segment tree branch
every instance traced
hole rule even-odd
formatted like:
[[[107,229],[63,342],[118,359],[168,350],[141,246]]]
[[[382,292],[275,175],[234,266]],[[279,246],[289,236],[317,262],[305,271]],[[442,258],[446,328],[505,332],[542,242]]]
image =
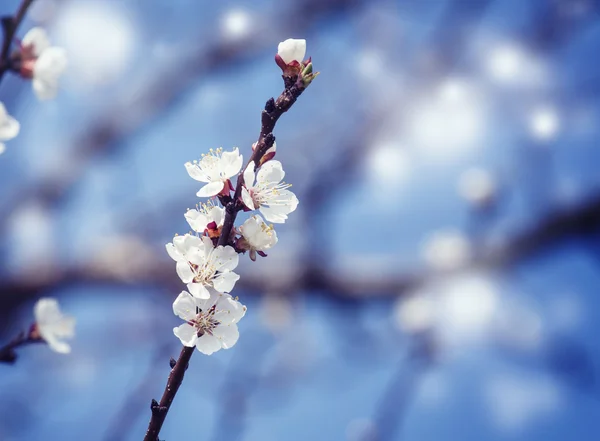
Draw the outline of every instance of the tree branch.
[[[258,140],[248,162],[254,162],[259,165],[261,159],[268,149],[274,145],[275,138],[272,132],[279,118],[290,109],[305,88],[299,86],[288,77],[284,77],[285,89],[277,99],[269,98],[262,113],[262,125]],[[158,437],[171,405],[183,380],[190,360],[194,352],[194,347],[183,346],[179,357],[172,368],[164,391],[159,404],[154,398],[151,403],[151,417],[144,441],[159,441]],[[244,167],[238,174],[235,192],[233,199],[228,201],[225,207],[226,213],[222,229],[216,246],[224,246],[228,245],[238,212],[243,209],[243,205],[240,201],[242,187],[244,182],[243,177]]]
[[[275,137],[272,133],[279,118],[292,107],[292,106],[305,89],[290,83],[288,78],[284,76],[284,81],[286,85],[285,89],[277,99],[270,98],[266,103],[261,115],[261,130],[253,152],[249,159],[247,164],[240,171],[237,177],[236,187],[233,200],[228,202],[225,207],[226,211],[226,216],[223,223],[222,232],[217,245],[227,245],[237,216],[237,213],[243,209],[243,205],[240,201],[242,188],[244,183],[244,170],[251,162],[255,162],[255,166],[259,166],[260,161],[269,148],[271,148],[275,142]]]
[[[27,11],[32,4],[34,0],[23,0],[16,13],[13,17],[2,17],[2,25],[4,38],[0,55],[0,82],[1,82],[5,73],[11,68],[10,51],[11,45],[17,30],[24,18]]]
[[[151,405],[151,419],[145,436],[143,441],[158,441],[158,436],[168,412],[177,392],[183,381],[184,376],[194,351],[194,347],[189,347],[183,346],[179,357],[175,364],[172,368],[169,376],[165,390],[159,404],[156,400],[152,400]]]
[[[36,336],[31,332],[23,332],[19,333],[16,337],[4,346],[0,348],[0,362],[12,364],[16,361],[17,355],[15,349],[19,347],[34,343],[42,343],[45,341],[40,338]]]

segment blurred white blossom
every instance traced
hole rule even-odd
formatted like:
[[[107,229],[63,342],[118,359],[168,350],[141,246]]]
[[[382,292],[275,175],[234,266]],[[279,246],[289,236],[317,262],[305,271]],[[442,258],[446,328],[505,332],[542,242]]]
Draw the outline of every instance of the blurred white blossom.
[[[497,43],[492,46],[484,45],[483,49],[484,65],[487,74],[493,82],[501,86],[536,88],[542,87],[547,85],[551,79],[545,61],[534,53],[530,52],[516,42],[504,42],[502,43]]]
[[[60,4],[60,13],[53,24],[54,34],[56,38],[66,50],[69,55],[71,76],[68,87],[78,87],[78,92],[89,90],[98,94],[99,87],[123,78],[123,73],[131,66],[136,54],[148,54],[149,48],[142,45],[142,40],[146,45],[151,45],[152,39],[143,39],[139,31],[137,18],[131,14],[123,2],[110,2],[99,0],[91,0],[83,2],[68,2]],[[133,85],[129,82],[126,89],[133,89]],[[140,69],[133,69],[132,74]]]
[[[396,302],[394,308],[394,316],[396,324],[400,330],[408,333],[421,332],[430,329],[434,324],[436,317],[436,313],[435,306],[432,300],[428,297],[419,293],[413,295],[400,297]]]
[[[534,110],[530,118],[529,127],[531,134],[536,138],[540,140],[551,140],[557,135],[560,129],[560,121],[559,116],[555,109],[551,107],[541,107]]]
[[[4,142],[12,139],[16,137],[20,130],[20,123],[13,117],[8,114],[4,105],[1,101],[0,104],[0,155],[5,151],[5,147]]]
[[[63,314],[60,310],[57,300],[53,298],[42,298],[34,305],[34,313],[36,325],[36,329],[40,335],[48,344],[53,351],[60,353],[69,353],[71,349],[70,345],[63,340],[74,337],[75,318]]]
[[[199,237],[187,234],[183,236],[175,236],[172,243],[166,245],[167,252],[172,259],[176,261],[176,271],[183,282],[187,284],[188,290],[197,298],[206,299],[210,297],[209,288],[213,288],[223,292],[230,292],[240,276],[232,271],[238,266],[239,256],[231,246],[221,246],[214,248],[212,240],[205,236]]]
[[[220,148],[215,150],[211,149],[209,154],[203,154],[200,161],[187,162],[185,166],[188,173],[192,178],[198,181],[207,183],[197,193],[197,197],[210,197],[215,196],[224,190],[232,189],[229,179],[238,173],[242,167],[243,157],[239,153],[238,147],[231,152],[225,152]]]
[[[276,160],[271,160],[264,164],[255,176],[255,167],[254,162],[250,162],[244,172],[244,180],[245,186],[242,190],[242,197],[245,205],[252,210],[259,209],[267,221],[277,223],[284,223],[288,216],[287,215],[295,210],[298,204],[298,200],[294,193],[287,189],[292,186],[282,181],[285,175],[281,163]]]
[[[557,410],[562,403],[562,394],[556,383],[546,376],[519,376],[511,374],[493,377],[486,385],[484,389],[489,409],[493,418],[501,428],[509,431],[521,429],[529,423],[546,415],[551,414]]]
[[[195,346],[202,353],[209,355],[221,349],[229,349],[236,343],[239,337],[237,322],[245,315],[246,307],[229,295],[210,289],[208,298],[204,299],[195,298],[186,291],[182,291],[173,304],[173,310],[175,314],[186,322],[173,330],[175,335],[179,338],[182,344],[188,347]]]
[[[59,79],[64,72],[67,66],[67,56],[64,48],[51,46],[45,30],[36,26],[28,32],[24,37],[22,41],[22,63],[21,74],[28,78],[32,78],[33,82],[33,88],[36,95],[40,100],[46,100],[54,98],[57,95]]]
[[[498,314],[499,296],[495,284],[487,277],[481,275],[469,274],[448,280],[439,286],[438,315],[437,319],[440,335],[447,343],[462,343],[472,340],[477,340],[483,337],[487,337],[492,328],[493,323]]]
[[[489,101],[485,91],[474,82],[463,79],[450,78],[445,80],[432,90],[427,92],[411,106],[407,128],[408,144],[417,149],[430,159],[455,160],[466,153],[481,146],[489,127],[488,112]]]
[[[485,206],[492,202],[495,198],[497,189],[495,180],[491,173],[484,169],[478,168],[473,168],[461,173],[458,184],[458,191],[461,197],[473,205],[478,206]]]
[[[221,28],[223,36],[228,39],[237,40],[248,36],[252,27],[253,20],[251,16],[247,11],[240,9],[229,9],[223,16],[221,20]]]
[[[494,48],[489,52],[487,62],[487,71],[494,80],[501,82],[509,82],[519,75],[521,68],[526,62],[526,55],[518,48],[514,46],[505,44],[505,45]]]
[[[440,270],[450,270],[458,268],[464,265],[471,257],[472,252],[470,244],[468,240],[463,234],[456,230],[449,229],[435,232],[427,238],[422,247],[422,253],[423,257],[428,264],[435,269]]]
[[[261,298],[260,310],[259,311],[262,325],[274,333],[281,333],[291,325],[294,320],[295,307],[289,299],[289,298],[279,294],[273,293],[266,293]]]

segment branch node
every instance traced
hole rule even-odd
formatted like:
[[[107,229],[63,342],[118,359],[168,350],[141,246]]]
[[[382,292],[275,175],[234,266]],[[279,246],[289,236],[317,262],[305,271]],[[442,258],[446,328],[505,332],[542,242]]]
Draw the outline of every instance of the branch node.
[[[173,357],[171,357],[169,363],[171,369],[173,369],[176,365],[177,362],[176,361]]]
[[[275,142],[275,136],[271,133],[270,133],[266,135],[264,139],[265,139],[265,150],[271,147],[272,147]]]
[[[268,99],[265,105],[265,111],[268,113],[270,113],[274,111],[275,109],[275,101],[273,97],[272,97]]]

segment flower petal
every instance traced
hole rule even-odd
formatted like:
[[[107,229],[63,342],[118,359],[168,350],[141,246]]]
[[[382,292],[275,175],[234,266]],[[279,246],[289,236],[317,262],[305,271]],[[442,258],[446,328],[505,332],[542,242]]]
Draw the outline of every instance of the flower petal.
[[[244,179],[244,183],[247,188],[249,188],[253,186],[255,181],[255,165],[254,161],[251,161],[247,166],[245,170],[243,175]]]
[[[294,39],[290,38],[278,44],[278,54],[283,60],[287,65],[293,61],[302,62],[306,53],[306,39]]]
[[[71,347],[68,343],[58,339],[53,336],[49,336],[49,337],[44,339],[47,343],[51,350],[58,353],[66,354],[71,352]]]
[[[232,152],[223,152],[221,156],[221,161],[220,168],[225,178],[229,178],[237,174],[240,170],[242,166],[243,162],[243,157],[239,153],[239,149],[235,148]]]
[[[66,52],[63,48],[55,47],[50,47],[42,53],[35,63],[33,74],[34,75],[33,84],[34,91],[40,100],[47,100],[55,97],[58,90],[58,80],[66,68],[67,64],[67,57]]]
[[[184,323],[178,327],[173,328],[174,333],[180,340],[183,345],[187,347],[192,347],[196,344],[198,339],[197,332],[196,328],[187,323]]]
[[[252,240],[261,230],[261,223],[262,219],[257,216],[252,216],[245,221],[239,228],[242,235],[247,241],[252,242]]]
[[[46,341],[51,349],[60,353],[66,353],[70,352],[70,345],[63,341],[62,338],[68,338],[74,336],[75,319],[61,313],[57,300],[53,298],[42,298],[34,305],[34,313],[37,329],[42,338]]]
[[[17,136],[20,130],[20,125],[18,121],[7,113],[5,106],[0,101],[0,141],[7,141]]]
[[[176,264],[176,271],[183,283],[190,283],[194,278],[194,274],[188,262],[183,260],[179,260]]]
[[[22,46],[24,47],[33,46],[33,54],[36,58],[43,52],[50,47],[49,38],[44,28],[38,27],[34,27],[27,32],[23,38],[21,42]]]
[[[228,293],[233,289],[237,280],[239,280],[240,276],[233,272],[226,272],[220,274],[213,279],[213,284],[216,290],[222,292]]]
[[[75,333],[75,328],[76,320],[74,317],[62,315],[61,319],[53,326],[53,332],[57,337],[64,338],[70,338],[74,337]]]
[[[178,261],[183,259],[182,255],[177,249],[173,243],[167,243],[165,247],[168,254],[173,260]]]
[[[224,181],[218,180],[220,181],[214,181],[208,183],[199,190],[196,194],[196,196],[201,197],[210,197],[215,196],[223,190],[224,186]]]
[[[58,93],[58,83],[50,83],[34,78],[32,82],[33,89],[36,96],[40,101],[50,100],[56,97]]]
[[[217,271],[234,270],[237,266],[239,262],[239,256],[233,247],[229,246],[220,246],[215,248],[212,255],[212,259],[216,267]]]
[[[260,211],[264,216],[267,221],[275,223],[285,223],[288,217],[288,211],[285,207],[281,206],[269,206],[261,205]]]
[[[257,181],[261,183],[278,183],[282,181],[285,176],[281,162],[277,160],[271,160],[264,164],[261,168],[257,174]]]
[[[36,303],[34,307],[34,315],[36,323],[43,324],[52,323],[60,319],[62,315],[59,308],[57,300],[53,298],[40,298]]]
[[[220,325],[216,327],[213,331],[214,336],[217,338],[221,345],[224,349],[228,349],[235,345],[239,338],[239,333],[238,328],[236,324],[232,324],[228,325]]]
[[[215,248],[214,247],[212,240],[208,237],[206,236],[202,236],[201,239],[203,244],[202,249],[204,252],[204,260],[207,260],[212,259],[212,254]]]
[[[208,212],[209,222],[213,221],[218,225],[216,226],[220,227],[223,225],[225,214],[225,209],[221,207],[215,206],[208,210]]]
[[[193,230],[200,233],[204,232],[209,221],[207,216],[196,209],[190,209],[184,215],[188,223]]]
[[[189,291],[195,298],[202,299],[208,299],[211,297],[209,292],[206,286],[200,283],[188,283],[187,286]]]
[[[197,316],[196,311],[197,304],[194,298],[186,291],[182,291],[179,295],[175,300],[173,304],[173,311],[175,315],[186,321],[194,319]]]
[[[214,318],[225,325],[233,323],[237,323],[245,314],[247,308],[238,301],[234,300],[230,295],[224,294],[218,301]]]
[[[202,182],[208,182],[210,181],[206,175],[200,168],[198,165],[191,162],[186,162],[184,165],[190,177],[191,177],[195,180]]]
[[[221,349],[221,344],[219,340],[214,336],[207,333],[198,338],[196,342],[196,346],[198,350],[206,355],[210,355],[215,352]]]
[[[251,210],[254,210],[258,207],[256,207],[252,198],[249,192],[246,188],[247,187],[242,187],[242,192],[241,190],[242,198],[242,199],[245,205]]]

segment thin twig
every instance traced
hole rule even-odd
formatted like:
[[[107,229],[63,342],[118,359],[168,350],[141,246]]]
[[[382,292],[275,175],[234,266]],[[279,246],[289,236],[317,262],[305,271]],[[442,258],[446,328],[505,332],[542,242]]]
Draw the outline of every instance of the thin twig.
[[[143,441],[158,441],[158,436],[165,420],[168,412],[177,392],[183,381],[184,376],[194,351],[194,347],[189,347],[183,346],[179,357],[175,364],[171,363],[172,368],[169,376],[165,390],[159,404],[156,400],[152,400],[151,405],[151,419],[145,436]]]
[[[237,216],[237,213],[243,209],[243,205],[240,200],[241,196],[241,192],[244,182],[243,172],[249,163],[254,162],[257,167],[260,163],[260,161],[269,148],[271,148],[275,142],[275,137],[272,133],[278,120],[283,114],[289,110],[304,90],[295,84],[290,84],[289,79],[283,76],[286,87],[279,97],[275,101],[272,97],[267,101],[261,116],[261,129],[258,140],[246,166],[240,171],[237,177],[237,182],[233,200],[227,203],[225,207],[226,211],[226,216],[223,223],[222,232],[228,232],[228,234],[221,234],[217,245],[227,245]]]
[[[305,88],[297,85],[293,79],[284,76],[285,89],[277,99],[270,98],[267,102],[261,116],[261,129],[258,140],[248,163],[253,162],[258,166],[262,157],[275,142],[273,131],[278,120],[283,114],[290,109]],[[190,360],[194,352],[194,347],[183,346],[179,358],[175,363],[171,362],[172,368],[160,402],[153,399],[151,403],[151,417],[144,441],[159,441],[158,437],[171,405],[183,380]],[[225,206],[226,214],[221,232],[216,246],[223,246],[228,245],[238,212],[244,209],[240,200],[243,183],[243,174],[244,168],[238,174],[236,187],[233,199],[229,200]]]
[[[31,332],[21,332],[12,340],[4,346],[0,348],[0,362],[12,364],[16,361],[17,355],[15,349],[29,344],[36,343],[42,343],[45,341],[35,335]]]
[[[1,82],[5,73],[11,68],[10,55],[10,49],[17,30],[24,18],[27,11],[32,4],[34,0],[23,0],[16,13],[13,17],[2,17],[2,23],[4,34],[4,38],[0,55],[0,82]]]

